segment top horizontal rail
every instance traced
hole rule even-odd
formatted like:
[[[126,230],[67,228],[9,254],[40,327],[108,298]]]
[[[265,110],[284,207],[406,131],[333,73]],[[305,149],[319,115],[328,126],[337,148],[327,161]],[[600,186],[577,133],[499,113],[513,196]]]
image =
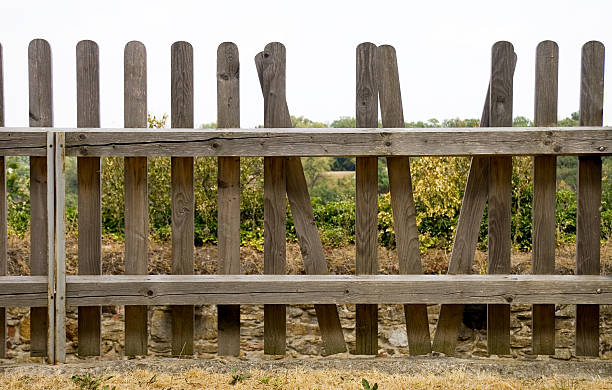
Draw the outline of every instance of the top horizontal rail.
[[[74,156],[398,156],[467,156],[490,155],[612,155],[612,127],[542,127],[520,128],[503,127],[477,128],[341,128],[275,129],[264,128],[246,129],[158,129],[120,128],[115,129],[27,128],[0,128],[0,155],[46,155],[46,131],[66,132],[66,154]]]

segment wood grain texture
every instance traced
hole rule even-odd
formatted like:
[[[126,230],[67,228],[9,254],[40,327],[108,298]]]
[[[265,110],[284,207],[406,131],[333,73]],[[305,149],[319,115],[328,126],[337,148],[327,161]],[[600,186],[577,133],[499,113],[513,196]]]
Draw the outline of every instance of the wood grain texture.
[[[6,175],[6,161],[4,157],[0,155],[0,276],[4,276],[7,274],[8,262],[7,254],[8,250],[7,212],[7,198]],[[0,358],[6,358],[6,338],[7,334],[6,319],[6,308],[0,308]],[[4,95],[3,72],[3,51],[1,43],[0,46],[0,127],[4,127]]]
[[[46,349],[47,363],[56,364],[55,328],[56,322],[56,290],[57,280],[56,276],[57,262],[55,259],[56,245],[56,229],[55,225],[58,215],[55,211],[56,207],[56,185],[55,174],[56,142],[56,133],[49,131],[47,134],[47,145],[48,149],[46,165],[47,171],[45,176],[52,179],[47,181],[47,205],[48,217],[46,221],[48,234],[46,238],[47,244],[47,295],[48,299],[46,316],[47,320]],[[60,202],[65,202],[65,194],[59,194]],[[62,320],[59,321],[63,325],[63,313],[61,313]],[[62,204],[59,208],[63,211],[64,208]],[[63,212],[60,217],[63,221]],[[64,348],[63,344],[60,349]]]
[[[149,232],[148,219],[147,162],[147,157],[126,157],[124,163],[125,203],[125,274],[148,274],[148,238]],[[147,128],[147,82],[146,49],[142,42],[132,41],[125,45],[124,54],[124,123],[126,127],[141,128]],[[147,354],[148,336],[148,311],[146,306],[125,306],[125,354],[131,356]]]
[[[612,300],[612,276],[586,275],[365,275],[358,276],[346,275],[129,275],[69,276],[67,280],[67,305],[111,305],[134,304],[163,305],[181,302],[188,304],[373,304],[381,303],[398,304],[409,302],[420,304],[471,304],[475,303],[494,304],[549,304],[553,303],[574,304],[610,304]],[[19,290],[13,287],[0,285],[0,304],[10,304],[9,299],[2,296],[18,295]],[[45,296],[35,299],[43,305]]]
[[[490,163],[488,202],[488,252],[487,273],[492,274],[505,274],[510,272],[511,222],[512,187],[512,157],[492,157]],[[492,49],[492,63],[491,67],[489,120],[491,126],[512,127],[512,121],[514,51],[511,43],[502,41],[495,44]],[[505,355],[510,353],[510,305],[489,305],[487,312],[487,341],[489,354]]]
[[[286,129],[179,129],[115,129],[89,130],[59,129],[67,132],[68,156],[214,156],[220,157],[255,156],[277,157],[286,156],[479,156],[580,155],[607,156],[612,152],[611,127],[565,127],[513,128],[496,127],[487,129],[445,128],[407,129],[387,128],[342,129],[336,128]],[[0,155],[45,155],[38,150],[44,147],[45,139],[32,128],[29,132],[19,128],[6,128],[4,132],[0,132]]]
[[[194,210],[193,157],[172,157],[171,162],[172,214],[172,274],[189,275],[194,273]],[[193,48],[189,43],[181,41],[173,44],[171,48],[171,126],[179,128],[192,128],[194,108],[193,103]],[[172,306],[172,356],[194,355],[194,306]]]
[[[327,264],[323,252],[323,248],[317,227],[314,218],[314,214],[301,160],[299,157],[289,157],[285,161],[286,190],[297,234],[306,273],[313,275],[327,274]],[[336,307],[332,305],[315,305],[315,310],[317,317],[326,355],[346,352],[346,346],[338,313]],[[275,95],[269,89],[275,82],[263,82],[269,76],[270,72],[268,68],[272,62],[283,59],[270,55],[266,56],[266,50],[256,56],[255,60],[265,102]],[[287,103],[286,100],[272,99],[271,103],[281,105],[275,108],[267,105],[266,112],[273,111],[284,111],[276,116],[279,121],[269,125],[284,128],[291,128],[292,126]],[[285,64],[275,69],[284,70]]]
[[[54,267],[50,267],[49,274],[54,271],[55,281],[54,333],[48,336],[54,340],[49,340],[49,345],[53,344],[54,348],[54,359],[50,359],[50,362],[58,363],[64,363],[66,356],[66,328],[65,324],[66,316],[66,261],[65,250],[66,246],[65,239],[65,156],[65,134],[60,131],[54,134],[54,165],[48,164],[48,172],[54,172],[54,203],[55,217],[53,223],[53,229],[54,233],[53,240],[54,245],[53,250]],[[47,349],[51,350],[51,346]]]
[[[286,268],[286,172],[285,159],[276,158],[264,158],[264,274],[286,274]],[[265,50],[255,57],[256,68],[262,73],[259,77],[264,98],[264,127],[286,127],[290,120],[286,104],[286,49],[280,42],[273,42],[266,45]],[[284,305],[265,305],[264,310],[264,354],[283,355],[286,351],[286,309]]]
[[[45,276],[0,276],[0,307],[4,308],[9,307],[23,306],[30,307],[38,307],[42,308],[47,306],[47,290],[48,278]]]
[[[555,262],[556,232],[556,156],[535,156],[533,162],[533,201],[532,274],[554,274]],[[536,126],[557,126],[558,70],[559,52],[558,45],[551,41],[542,41],[536,49],[536,70],[534,118]],[[544,354],[553,355],[555,351],[555,305],[541,306],[537,305],[532,308],[532,345],[534,354]]]
[[[101,274],[102,270],[101,255],[101,169],[99,157],[79,157],[77,161],[78,189],[78,268],[79,274]],[[76,47],[77,67],[77,127],[99,127],[100,123],[99,106],[99,51],[96,43],[92,41],[80,41]],[[99,307],[78,307],[78,352],[80,356],[99,356],[101,351],[101,311]]]
[[[377,248],[378,244],[377,227],[378,204],[377,199],[378,189],[377,166],[377,157],[356,157],[355,227],[356,255],[356,271],[357,275],[366,274],[376,274],[378,270]],[[369,43],[361,43],[356,50],[356,128],[376,128],[378,124],[378,95],[376,45]],[[356,354],[376,355],[378,351],[378,314],[377,307],[366,307],[359,305],[356,308]]]
[[[48,241],[40,238],[48,236],[47,223],[48,214],[47,203],[47,158],[31,156],[30,161],[30,243],[31,248],[30,261],[30,269],[31,275],[47,275],[48,267],[47,257],[48,253]],[[46,40],[37,39],[30,42],[28,50],[29,98],[29,125],[37,127],[53,127],[51,51],[50,46]],[[48,313],[46,308],[30,308],[31,328],[31,344],[30,355],[38,357],[47,356],[47,345]]]
[[[602,165],[600,157],[579,157],[577,188],[576,252],[576,268],[577,274],[600,274],[601,197],[601,181]],[[590,41],[585,44],[582,49],[581,83],[580,94],[580,112],[579,116],[581,125],[602,126],[603,114],[604,62],[605,52],[604,45],[596,41]],[[576,354],[580,356],[599,356],[599,306],[578,306],[576,313]]]
[[[218,162],[218,249],[219,253],[218,264],[218,274],[240,274],[240,157],[219,157]],[[224,42],[217,48],[217,128],[240,128],[240,96],[239,81],[240,77],[239,54],[237,46],[231,42]],[[240,306],[236,305],[229,306],[218,306],[218,354],[224,356],[238,356],[240,352]]]
[[[416,215],[412,187],[409,157],[387,157],[387,162],[394,226],[396,237],[396,246],[401,274],[423,274],[419,250],[419,235],[416,222]],[[403,128],[404,124],[403,110],[397,61],[395,50],[392,46],[385,45],[377,47],[380,108],[383,126]],[[429,330],[429,324],[426,305],[419,305],[405,304],[404,309],[410,355],[423,355],[431,352],[431,344]]]

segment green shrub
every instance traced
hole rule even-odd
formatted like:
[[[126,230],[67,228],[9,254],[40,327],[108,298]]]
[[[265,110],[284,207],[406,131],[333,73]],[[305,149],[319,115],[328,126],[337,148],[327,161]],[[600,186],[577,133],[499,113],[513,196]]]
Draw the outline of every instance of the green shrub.
[[[425,157],[410,159],[417,221],[421,248],[451,248],[459,215],[470,159],[462,157]],[[313,205],[314,215],[323,243],[332,246],[343,246],[355,241],[355,172],[329,172],[336,169],[345,170],[354,167],[354,158],[306,157],[302,161]],[[264,234],[263,211],[263,158],[241,158],[241,244],[263,249]],[[195,213],[194,217],[195,245],[217,242],[217,158],[195,158],[194,163],[194,183]],[[513,160],[512,191],[512,222],[511,231],[513,246],[521,250],[529,250],[531,246],[533,186],[532,173],[532,158],[516,156]],[[157,240],[169,240],[171,235],[171,218],[170,157],[155,157],[148,160],[149,222],[151,236]],[[102,215],[104,232],[119,238],[124,237],[124,188],[123,157],[102,158]],[[8,221],[10,233],[24,236],[29,230],[29,161],[27,157],[7,157]],[[576,197],[575,190],[577,157],[558,157],[558,188],[556,200],[557,238],[559,242],[574,242],[576,231]],[[395,240],[386,159],[378,158],[378,238],[381,245],[390,248],[395,247]],[[602,239],[611,238],[612,231],[612,157],[603,157],[602,201]],[[68,157],[66,161],[67,230],[77,232],[77,191],[76,158]],[[477,126],[477,120],[452,119],[441,122],[444,127]],[[486,208],[480,230],[479,248],[487,248],[487,213]],[[291,119],[296,127],[320,127],[326,125],[300,117]],[[296,241],[296,234],[291,213],[287,206],[287,238]],[[166,116],[159,118],[149,116],[149,127],[165,127]],[[440,122],[433,119],[427,122],[409,123],[406,126],[429,127],[440,127]],[[354,118],[343,118],[331,124],[335,127],[354,126]],[[516,118],[517,124],[530,124],[527,118]]]

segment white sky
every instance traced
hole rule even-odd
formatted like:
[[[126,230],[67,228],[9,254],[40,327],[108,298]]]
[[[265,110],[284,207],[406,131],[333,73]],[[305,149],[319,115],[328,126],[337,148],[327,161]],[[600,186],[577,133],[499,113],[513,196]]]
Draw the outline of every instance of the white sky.
[[[176,40],[186,40],[194,46],[195,125],[216,121],[216,48],[222,41],[234,41],[239,47],[241,63],[241,127],[252,127],[263,123],[263,103],[253,58],[269,41],[280,41],[287,47],[287,99],[291,115],[302,115],[317,121],[331,121],[341,116],[355,116],[355,46],[364,41],[394,45],[397,53],[406,121],[454,118],[480,118],[489,75],[491,46],[497,39],[513,42],[518,58],[514,82],[514,114],[533,118],[535,51],[538,42],[548,39],[556,41],[560,48],[559,85],[559,118],[563,118],[579,108],[579,82],[581,46],[590,39],[612,44],[612,1],[493,1],[387,1],[383,0],[325,1],[164,1],[16,1],[0,0],[0,41],[4,50],[5,108],[6,126],[28,126],[28,101],[27,50],[30,39],[43,38],[50,42],[53,58],[54,117],[56,127],[76,127],[76,99],[75,46],[80,39],[93,39],[100,46],[101,126],[106,127],[123,127],[123,48],[129,40],[140,40],[146,45],[148,57],[148,112],[158,115],[170,112],[170,46]],[[612,108],[612,88],[605,87],[604,123],[610,123]],[[607,68],[606,81],[612,76]]]

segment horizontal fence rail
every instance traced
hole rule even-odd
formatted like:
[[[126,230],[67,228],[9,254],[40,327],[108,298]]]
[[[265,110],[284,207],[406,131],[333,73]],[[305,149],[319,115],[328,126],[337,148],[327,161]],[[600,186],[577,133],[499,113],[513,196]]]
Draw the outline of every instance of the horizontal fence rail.
[[[612,276],[520,275],[361,275],[357,276],[337,275],[330,276],[298,275],[164,275],[136,276],[120,275],[116,276],[68,276],[66,284],[66,299],[68,305],[133,305],[214,304],[402,304],[408,302],[418,304],[509,304],[546,304],[552,303],[575,304],[612,304]]]
[[[223,129],[158,129],[154,130],[137,128],[99,129],[52,129],[56,132],[64,132],[66,139],[66,155],[83,157],[114,156],[266,156],[274,157],[299,156],[462,156],[496,155],[507,156],[554,155],[593,155],[604,156],[612,154],[612,127],[540,127],[526,128],[491,127],[470,129],[464,128],[331,128],[287,129],[283,128]],[[6,128],[0,128],[0,155],[46,155],[46,128]]]
[[[410,354],[454,353],[465,304],[487,304],[487,344],[489,354],[510,354],[510,304],[533,305],[533,353],[555,354],[555,303],[576,305],[576,355],[599,356],[599,305],[612,305],[612,276],[600,276],[601,202],[601,157],[612,156],[612,127],[603,127],[603,45],[594,41],[583,46],[580,127],[556,127],[558,46],[549,40],[538,45],[535,127],[512,128],[512,83],[517,57],[510,42],[497,42],[492,49],[491,75],[479,128],[405,128],[395,48],[364,43],[357,47],[356,128],[321,128],[293,129],[285,94],[285,46],[274,41],[254,58],[264,99],[264,128],[240,129],[238,48],[232,42],[220,44],[217,54],[218,129],[193,128],[193,49],[188,42],[176,42],[171,49],[172,78],[171,95],[172,129],[147,129],[146,124],[146,50],[140,42],[129,42],[125,52],[125,128],[99,129],[98,47],[92,40],[77,44],[77,128],[54,128],[52,120],[50,46],[41,39],[30,45],[30,128],[0,127],[0,344],[0,356],[5,357],[6,307],[23,306],[32,308],[31,356],[46,356],[50,363],[66,361],[66,306],[78,307],[78,355],[101,355],[101,306],[125,305],[125,355],[148,354],[150,305],[171,305],[171,353],[176,356],[194,355],[195,305],[217,305],[219,355],[240,355],[240,305],[264,305],[264,353],[279,355],[286,353],[287,304],[314,305],[322,343],[328,355],[348,350],[337,305],[355,304],[355,354],[378,354],[378,304],[403,304]],[[447,275],[423,275],[409,158],[426,156],[472,156]],[[300,157],[355,156],[355,275],[330,275]],[[7,276],[6,156],[30,156],[32,275]],[[102,275],[101,157],[125,156],[126,275]],[[264,275],[240,275],[240,157],[264,157]],[[148,275],[148,212],[147,157],[171,156],[172,275]],[[218,157],[218,275],[194,275],[194,217],[197,206],[194,188],[194,157]],[[555,275],[555,226],[556,156],[579,156],[576,275]],[[534,156],[533,275],[511,275],[512,156]],[[400,275],[378,275],[378,157],[387,157],[391,204]],[[78,157],[78,275],[66,275],[66,157]],[[306,275],[286,275],[286,225],[289,206]],[[470,275],[484,211],[488,212],[487,275]],[[435,334],[430,334],[427,305],[442,304]],[[379,106],[384,127],[377,129]]]
[[[72,276],[68,275],[66,279],[66,305],[73,306],[141,305],[264,304],[402,304],[406,302],[423,304],[612,304],[612,276],[578,275],[362,275],[356,276],[338,275],[134,275]],[[43,307],[47,305],[47,276],[0,276],[0,307],[15,306]]]

